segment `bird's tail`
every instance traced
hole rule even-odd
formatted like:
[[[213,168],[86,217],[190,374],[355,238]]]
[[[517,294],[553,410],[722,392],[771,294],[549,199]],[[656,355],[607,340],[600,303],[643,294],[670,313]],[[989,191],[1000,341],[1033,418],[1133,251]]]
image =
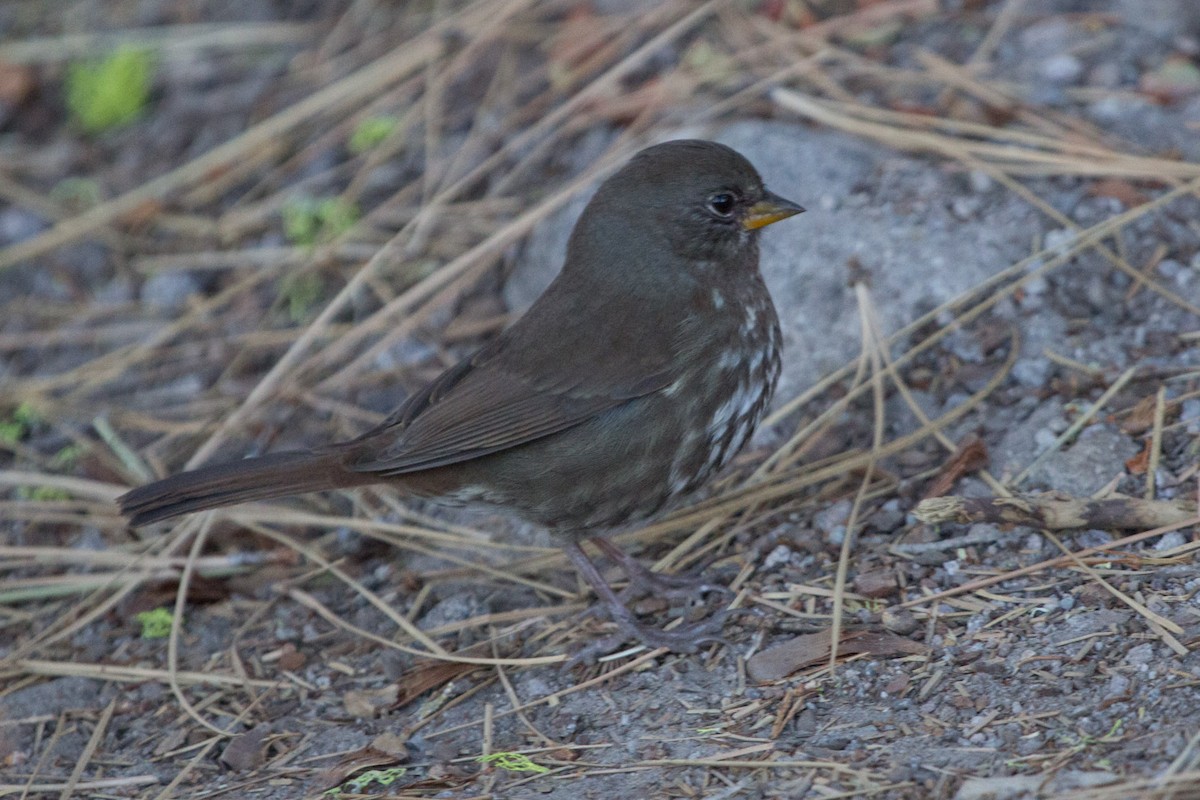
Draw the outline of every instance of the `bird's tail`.
[[[128,516],[132,525],[141,525],[187,513],[240,503],[368,483],[370,478],[347,471],[336,454],[295,451],[276,453],[184,472],[137,488],[117,498],[122,513]]]

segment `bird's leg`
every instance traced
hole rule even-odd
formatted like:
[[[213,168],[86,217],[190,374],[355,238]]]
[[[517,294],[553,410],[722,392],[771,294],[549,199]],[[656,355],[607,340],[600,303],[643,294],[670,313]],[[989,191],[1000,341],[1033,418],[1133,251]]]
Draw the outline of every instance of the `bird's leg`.
[[[695,653],[701,645],[725,642],[719,635],[728,613],[722,612],[711,616],[707,619],[667,631],[643,624],[606,582],[595,565],[577,541],[566,542],[564,550],[578,571],[593,588],[611,619],[618,627],[618,634],[593,643],[574,656],[567,665],[589,662],[600,655],[611,651],[627,640],[632,639],[652,648],[665,647],[674,652]]]
[[[602,552],[620,566],[629,578],[629,585],[618,596],[626,602],[640,596],[658,596],[670,599],[688,600],[711,593],[732,594],[728,588],[705,580],[701,574],[681,575],[668,574],[654,571],[644,566],[639,560],[625,552],[605,537],[593,537],[589,540]]]

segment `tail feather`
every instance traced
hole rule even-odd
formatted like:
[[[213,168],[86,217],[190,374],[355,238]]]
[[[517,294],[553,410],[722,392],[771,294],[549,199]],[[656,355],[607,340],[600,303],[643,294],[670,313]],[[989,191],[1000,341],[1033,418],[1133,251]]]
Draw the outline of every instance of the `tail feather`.
[[[347,471],[335,455],[296,451],[278,453],[187,471],[137,488],[117,498],[121,510],[135,527],[187,513],[240,503],[368,483],[371,478]]]

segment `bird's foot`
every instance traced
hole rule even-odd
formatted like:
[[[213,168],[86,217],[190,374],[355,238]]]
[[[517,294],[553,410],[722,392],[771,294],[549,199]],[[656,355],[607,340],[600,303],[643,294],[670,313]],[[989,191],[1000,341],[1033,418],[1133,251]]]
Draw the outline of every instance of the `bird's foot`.
[[[613,651],[623,643],[632,640],[651,648],[666,648],[674,652],[694,653],[705,644],[728,643],[719,635],[727,618],[738,611],[728,610],[720,611],[696,622],[685,624],[668,631],[642,623],[624,601],[607,583],[576,541],[565,545],[564,550],[581,574],[599,596],[601,602],[588,611],[603,611],[617,627],[617,632],[594,642],[583,649],[566,663],[567,669],[582,663],[590,663],[600,656]],[[619,561],[629,570],[631,584],[642,578],[641,585],[656,583],[663,587],[662,593],[687,587],[691,598],[696,596],[696,581],[690,577],[670,576],[652,572],[628,557],[618,557]],[[608,547],[606,542],[600,548],[611,553],[617,549]],[[631,570],[629,564],[636,564]]]
[[[592,664],[599,658],[616,650],[627,642],[634,641],[650,649],[665,648],[672,652],[695,654],[702,646],[710,644],[730,644],[720,635],[727,620],[738,612],[734,610],[724,609],[695,622],[687,623],[670,630],[666,630],[641,622],[628,607],[622,604],[613,606],[603,602],[589,611],[604,613],[617,625],[617,632],[594,641],[577,651],[563,668],[569,669],[582,664]]]
[[[712,583],[701,573],[689,574],[670,574],[653,571],[631,558],[628,563],[622,565],[629,578],[629,583],[618,595],[623,601],[628,602],[634,599],[647,596],[660,597],[670,600],[689,600],[713,594],[729,597],[733,595],[732,591],[723,585]]]
[[[650,569],[606,539],[597,537],[592,540],[597,547],[620,566],[629,578],[629,583],[618,595],[624,603],[645,596],[655,596],[673,600],[690,600],[710,594],[717,594],[728,597],[734,595],[727,587],[710,582],[703,576],[703,566],[699,572],[681,575],[662,573]]]

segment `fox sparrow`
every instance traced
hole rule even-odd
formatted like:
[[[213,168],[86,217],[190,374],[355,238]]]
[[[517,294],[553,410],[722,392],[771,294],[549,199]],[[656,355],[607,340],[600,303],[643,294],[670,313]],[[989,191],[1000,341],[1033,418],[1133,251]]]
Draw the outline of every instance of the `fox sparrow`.
[[[558,534],[569,557],[600,597],[622,636],[690,653],[713,635],[712,624],[698,623],[668,632],[642,624],[607,583],[579,544],[590,537],[602,552],[620,562],[634,584],[668,592],[684,583],[648,570],[601,537],[610,528],[654,514],[671,499],[695,489],[726,464],[751,436],[769,401],[780,371],[780,333],[774,305],[759,271],[758,229],[803,211],[799,205],[768,192],[754,167],[734,150],[711,141],[679,140],[648,147],[602,184],[574,227],[561,273],[523,317],[490,344],[447,371],[411,397],[379,425],[355,439],[301,452],[281,452],[181,473],[131,491],[117,500],[134,526],[197,510],[306,492],[388,482],[407,493],[451,503],[483,503],[505,508]]]

